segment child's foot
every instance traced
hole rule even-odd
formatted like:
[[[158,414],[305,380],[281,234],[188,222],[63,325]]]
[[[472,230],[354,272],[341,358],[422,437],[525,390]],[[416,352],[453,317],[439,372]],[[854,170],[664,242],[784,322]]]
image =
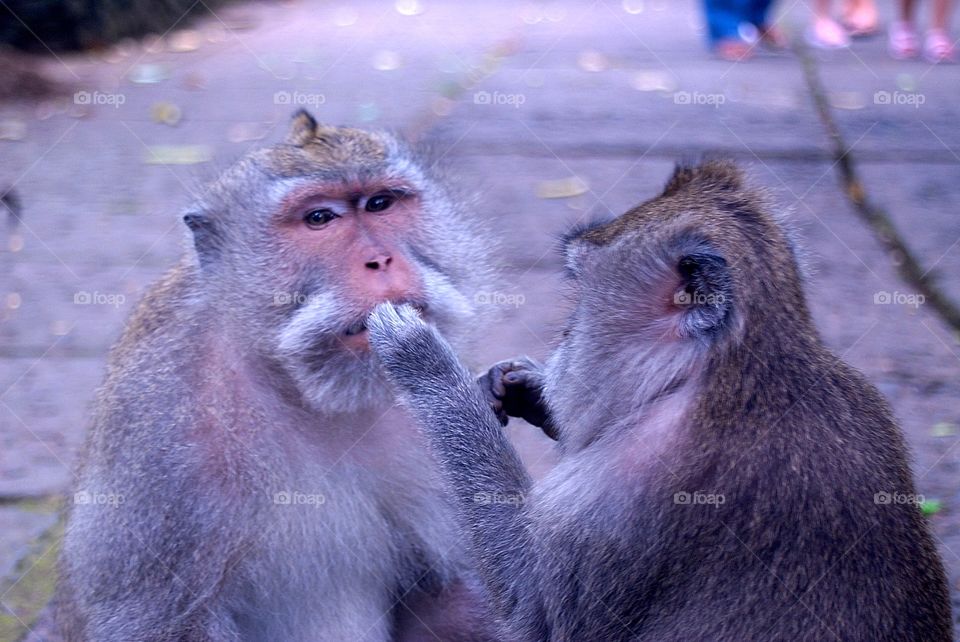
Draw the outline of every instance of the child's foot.
[[[841,25],[829,17],[820,17],[815,19],[806,32],[806,39],[809,45],[817,48],[829,50],[849,47],[850,43],[849,35]]]
[[[716,44],[715,49],[716,55],[725,60],[733,62],[743,61],[749,59],[752,55],[752,46],[742,40],[735,38],[722,39]]]
[[[846,29],[851,37],[856,38],[867,37],[875,35],[879,29],[879,23],[878,14],[875,5],[871,2],[863,2],[859,3],[851,3],[851,8],[846,11],[843,20],[843,25]]]
[[[917,56],[919,52],[919,40],[916,32],[912,24],[901,21],[897,21],[890,24],[889,31],[888,50],[892,58],[899,60],[904,60],[911,59]]]
[[[759,32],[760,42],[768,48],[777,50],[787,48],[788,44],[788,40],[785,34],[780,28],[775,25],[759,26]]]
[[[954,62],[954,46],[945,30],[941,29],[930,29],[927,33],[926,40],[924,46],[924,57],[928,62],[936,64]]]

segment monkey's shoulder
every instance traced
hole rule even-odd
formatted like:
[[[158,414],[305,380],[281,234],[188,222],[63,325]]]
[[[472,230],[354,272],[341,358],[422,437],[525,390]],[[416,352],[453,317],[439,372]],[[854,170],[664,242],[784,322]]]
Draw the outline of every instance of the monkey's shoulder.
[[[195,324],[190,319],[196,312],[194,285],[197,281],[196,268],[184,261],[167,272],[147,290],[127,320],[123,332],[111,351],[110,358],[111,364],[116,364],[129,359],[137,352],[157,342],[166,343]]]

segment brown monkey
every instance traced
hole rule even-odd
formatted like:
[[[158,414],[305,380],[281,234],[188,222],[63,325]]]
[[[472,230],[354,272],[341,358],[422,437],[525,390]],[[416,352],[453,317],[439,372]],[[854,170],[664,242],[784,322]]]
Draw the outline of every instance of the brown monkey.
[[[434,464],[410,419],[396,407],[369,349],[364,319],[379,302],[410,303],[455,337],[477,322],[473,292],[487,277],[487,253],[462,204],[406,146],[390,135],[318,125],[307,112],[299,112],[284,143],[251,153],[225,172],[184,218],[193,240],[182,262],[146,295],[112,354],[79,472],[62,553],[58,619],[68,638],[93,641],[208,640],[334,641],[416,639],[481,639],[482,617],[450,508]]]
[[[576,302],[560,344],[541,375],[529,361],[500,364],[490,375],[501,410],[547,421],[559,438],[561,461],[542,481],[533,486],[480,390],[437,331],[408,306],[380,305],[369,319],[372,345],[438,454],[471,536],[480,573],[508,630],[524,640],[724,640],[950,641],[950,609],[943,567],[918,504],[901,433],[879,391],[824,346],[809,316],[792,247],[762,194],[748,187],[734,165],[716,161],[677,170],[661,195],[608,222],[573,231],[565,240],[565,255]]]

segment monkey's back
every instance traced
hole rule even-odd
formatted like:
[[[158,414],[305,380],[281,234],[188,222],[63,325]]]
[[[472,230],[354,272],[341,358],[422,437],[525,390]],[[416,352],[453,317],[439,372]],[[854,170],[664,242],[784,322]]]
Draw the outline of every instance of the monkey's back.
[[[60,572],[56,599],[58,624],[66,640],[82,640],[90,612],[105,620],[110,617],[98,611],[146,589],[157,603],[165,601],[184,612],[188,609],[173,587],[162,588],[164,574],[189,566],[191,557],[204,547],[201,542],[215,533],[203,527],[203,520],[178,520],[177,515],[188,513],[201,514],[217,509],[189,491],[196,477],[178,479],[178,473],[189,467],[182,432],[192,399],[185,392],[190,362],[183,356],[189,354],[194,315],[189,309],[190,266],[184,263],[169,271],[145,293],[109,356],[106,376],[98,391],[83,456],[76,472],[75,491],[117,495],[117,510],[91,516],[85,506],[68,506],[68,523],[59,564]],[[176,618],[168,612],[169,621],[130,622],[127,630],[121,622],[114,630],[137,636],[152,627],[159,633]],[[181,521],[182,528],[172,537],[166,520]],[[168,559],[168,568],[161,570],[155,560]],[[112,617],[123,618],[123,611]]]
[[[916,496],[902,434],[881,395],[861,374],[824,350],[809,360],[809,376],[820,384],[805,395],[791,391],[789,399],[776,381],[762,380],[758,393],[782,398],[762,411],[741,407],[735,417],[707,397],[694,425],[638,477],[624,478],[626,467],[589,454],[568,459],[552,474],[549,495],[533,497],[548,526],[535,535],[542,546],[545,604],[560,607],[550,614],[554,639],[611,640],[952,640],[949,599],[944,571],[926,523],[916,503],[895,503]]]
[[[705,428],[718,432],[697,442],[725,445],[697,456],[676,469],[684,486],[723,496],[723,504],[688,513],[670,539],[688,551],[689,564],[678,570],[700,586],[683,592],[694,597],[688,610],[705,616],[676,620],[680,637],[707,639],[770,639],[951,640],[952,636],[949,596],[944,570],[920,508],[901,431],[881,394],[863,375],[823,348],[799,358],[789,380],[757,377],[756,408],[742,407],[736,419],[716,410],[724,404],[704,405]]]

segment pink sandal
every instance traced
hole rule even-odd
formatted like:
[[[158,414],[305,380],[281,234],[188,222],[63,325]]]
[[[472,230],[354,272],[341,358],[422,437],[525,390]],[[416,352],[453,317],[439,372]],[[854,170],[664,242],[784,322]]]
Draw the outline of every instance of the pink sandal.
[[[905,60],[914,58],[918,55],[920,46],[917,34],[912,24],[901,21],[896,21],[890,24],[889,31],[888,48],[890,56],[897,60]]]
[[[850,46],[850,37],[842,25],[830,18],[814,18],[813,22],[807,29],[805,33],[806,42],[811,46],[820,49],[830,50],[843,49]]]
[[[934,64],[954,62],[954,46],[945,30],[941,29],[931,29],[927,33],[924,49],[924,58],[929,62]]]

